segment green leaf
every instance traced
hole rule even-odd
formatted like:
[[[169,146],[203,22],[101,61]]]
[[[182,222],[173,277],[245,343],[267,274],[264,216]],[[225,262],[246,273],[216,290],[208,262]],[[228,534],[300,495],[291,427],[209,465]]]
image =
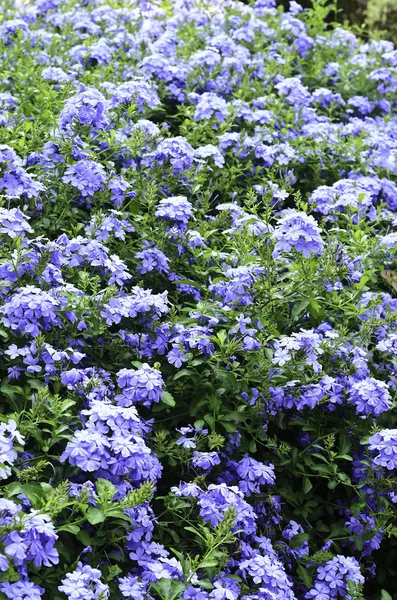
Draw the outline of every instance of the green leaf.
[[[96,490],[98,495],[102,500],[102,498],[106,498],[110,500],[112,500],[114,496],[117,492],[117,488],[110,482],[107,480],[100,478],[99,478],[96,483]]]
[[[363,549],[363,540],[359,538],[356,537],[354,538],[356,547],[359,552],[361,552]]]
[[[205,414],[207,415],[204,415],[204,419],[210,426],[212,430],[215,430],[215,420],[213,416],[214,415],[209,414]]]
[[[84,546],[91,546],[93,542],[92,538],[90,536],[87,531],[83,529],[76,535],[76,539],[81,542]]]
[[[345,434],[341,434],[340,439],[339,451],[339,455],[348,455],[349,452],[352,446],[352,444]]]
[[[203,580],[199,580],[198,583],[200,586],[206,589],[212,590],[213,586],[209,581]]]
[[[194,373],[194,372],[188,369],[181,369],[181,370],[177,372],[173,378],[175,380],[177,380],[183,377],[190,377],[195,374]]]
[[[195,529],[195,528],[188,526],[187,526],[183,528],[187,531],[189,531],[195,535],[200,538],[205,542],[206,541],[202,534]]]
[[[309,301],[310,300],[306,299],[302,301],[295,304],[294,305],[292,311],[292,316],[295,318],[308,308],[309,305]]]
[[[222,425],[226,431],[226,432],[230,433],[234,433],[236,430],[236,425],[233,425],[233,424],[221,421]]]
[[[211,568],[216,567],[218,563],[216,560],[212,559],[208,559],[199,563],[198,567],[197,567],[198,569],[203,568]]]
[[[122,508],[111,508],[107,510],[106,511],[106,517],[112,517],[119,518],[128,521],[131,519],[124,512]]]
[[[330,489],[334,489],[338,485],[338,481],[334,480],[329,480],[327,486]]]
[[[90,524],[95,525],[104,521],[105,520],[105,516],[104,512],[100,509],[95,507],[90,507],[87,512],[86,514],[87,520],[88,520]]]
[[[175,399],[174,398],[169,392],[165,391],[163,391],[162,394],[162,402],[167,405],[173,407],[176,405]]]
[[[362,276],[360,280],[356,286],[357,291],[358,290],[361,290],[369,280],[370,279],[369,276],[365,275],[363,276]]]
[[[177,285],[189,285],[189,286],[201,289],[202,287],[202,285],[198,283],[188,279],[182,279],[180,280],[176,280],[175,283]]]
[[[36,379],[29,379],[28,382],[31,388],[34,389],[41,389],[46,387],[46,385],[43,381]]]
[[[391,595],[384,589],[382,589],[381,592],[380,600],[393,600]]]
[[[39,484],[32,483],[30,484],[22,484],[18,482],[14,482],[8,486],[8,495],[13,496],[17,495],[21,493],[25,494],[32,503],[34,508],[36,507],[37,501],[44,497],[46,493]]]
[[[57,531],[65,531],[71,533],[75,535],[79,533],[80,529],[81,528],[77,525],[73,524],[67,524],[59,527],[57,527]]]
[[[345,527],[338,523],[335,523],[331,528],[330,534],[327,539],[327,540],[346,535],[347,531]]]
[[[299,533],[291,538],[289,542],[289,545],[291,549],[297,549],[301,547],[303,543],[304,542],[308,541],[309,537],[307,533]]]
[[[304,477],[303,480],[303,490],[306,494],[307,493],[313,488],[313,486],[309,478],[308,477]]]
[[[309,571],[303,565],[299,565],[297,568],[297,572],[299,576],[299,577],[306,587],[309,589],[312,587],[312,576],[311,576]]]

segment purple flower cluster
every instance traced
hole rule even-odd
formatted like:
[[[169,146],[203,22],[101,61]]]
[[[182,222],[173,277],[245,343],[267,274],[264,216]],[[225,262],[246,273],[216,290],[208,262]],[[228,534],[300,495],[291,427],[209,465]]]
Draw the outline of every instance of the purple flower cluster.
[[[362,584],[364,579],[360,571],[360,567],[356,559],[337,555],[334,558],[318,568],[317,575],[313,588],[304,596],[309,600],[329,600],[346,596],[348,588],[349,581],[355,584]]]
[[[15,461],[17,457],[17,453],[14,447],[14,440],[23,446],[24,442],[24,437],[18,432],[16,422],[11,419],[6,423],[0,423],[0,479],[4,479],[11,475],[11,471],[10,467]]]
[[[66,134],[73,134],[74,129],[79,126],[86,126],[92,128],[93,131],[106,128],[110,122],[108,111],[108,104],[104,96],[96,88],[88,88],[71,97],[66,101],[65,106],[60,115],[59,120],[59,127],[61,131]]]
[[[66,575],[58,589],[66,595],[69,600],[79,599],[90,600],[106,600],[109,596],[109,587],[101,581],[101,571],[98,569],[94,569],[87,565],[83,565],[80,561],[76,569],[76,570]]]
[[[33,230],[28,222],[29,217],[25,216],[20,210],[19,208],[13,208],[9,210],[0,208],[0,232],[12,239],[19,237],[24,238],[26,233],[33,233]]]
[[[274,232],[272,237],[276,242],[273,254],[275,258],[279,257],[281,253],[288,253],[293,249],[298,252],[302,253],[304,257],[308,257],[312,254],[322,254],[324,245],[321,235],[321,231],[313,217],[304,213],[299,212],[293,209],[288,209],[284,214]]]
[[[0,537],[4,548],[4,555],[0,555],[2,566],[1,570],[5,571],[10,566],[9,561],[17,568],[22,575],[25,573],[30,562],[36,567],[57,565],[59,558],[58,552],[54,546],[58,536],[49,516],[45,514],[40,514],[36,511],[24,513],[21,505],[16,504],[10,500],[2,499],[0,503],[0,524],[8,531]]]
[[[155,482],[161,474],[162,468],[157,458],[146,444],[142,436],[145,432],[145,428],[136,411],[135,407],[118,407],[108,401],[96,399],[90,403],[90,408],[84,410],[83,414],[87,418],[84,428],[76,432],[59,459],[63,462],[68,460],[71,465],[75,465],[85,472],[94,473],[96,477],[105,478],[123,486],[126,477],[134,486],[150,479]]]
[[[377,380],[373,378],[367,378],[353,383],[349,392],[349,400],[356,408],[357,415],[375,415],[377,416],[391,408],[390,393],[387,384],[382,381]]]
[[[6,195],[10,199],[23,198],[32,199],[36,199],[45,188],[43,184],[37,181],[23,168],[21,159],[16,155],[15,151],[8,146],[4,145],[0,145],[0,188]]]
[[[122,391],[115,399],[119,406],[126,407],[133,405],[141,401],[144,406],[150,407],[153,402],[158,403],[161,399],[164,383],[160,372],[156,369],[151,368],[148,364],[143,364],[141,368],[136,370],[128,369],[123,369],[117,373],[117,381],[118,385]]]
[[[189,219],[192,215],[193,211],[193,207],[186,197],[180,196],[178,197],[171,197],[161,200],[155,214],[158,218],[173,221],[180,229],[186,229]]]
[[[178,174],[188,170],[193,166],[195,159],[195,153],[191,145],[187,142],[185,138],[178,136],[178,137],[162,140],[154,152],[146,154],[145,160],[149,166],[155,163],[161,166],[169,163],[172,165],[174,174]]]
[[[103,190],[107,179],[105,171],[102,165],[90,160],[80,160],[75,164],[67,168],[62,179],[63,182],[71,185],[78,190],[81,196],[90,198],[97,192]]]
[[[370,451],[375,455],[373,459],[375,464],[384,467],[388,470],[394,470],[397,466],[397,429],[384,429],[369,438],[368,442]]]
[[[61,307],[61,299],[54,296],[34,286],[26,286],[18,290],[0,309],[1,319],[4,326],[18,333],[24,333],[34,337],[38,336],[42,329],[46,330],[52,327],[58,327],[62,324],[56,311]]]

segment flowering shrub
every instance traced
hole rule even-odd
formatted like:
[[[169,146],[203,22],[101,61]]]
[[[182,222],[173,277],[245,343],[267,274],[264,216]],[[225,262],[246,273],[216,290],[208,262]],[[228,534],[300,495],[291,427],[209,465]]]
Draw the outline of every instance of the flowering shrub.
[[[397,469],[397,231],[397,52],[391,42],[359,40],[350,30],[325,25],[327,2],[319,0],[307,11],[293,0],[285,13],[271,0],[256,0],[249,5],[232,0],[111,0],[37,0],[25,3],[3,0],[0,24],[0,276],[0,394],[0,598],[19,600],[266,600],[397,599]]]

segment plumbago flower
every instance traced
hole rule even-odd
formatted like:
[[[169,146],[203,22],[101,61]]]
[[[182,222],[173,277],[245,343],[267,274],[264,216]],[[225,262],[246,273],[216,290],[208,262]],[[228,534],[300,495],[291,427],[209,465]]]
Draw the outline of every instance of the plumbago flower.
[[[311,253],[318,254],[322,254],[324,244],[321,236],[321,232],[313,216],[302,213],[292,209],[286,211],[272,236],[276,243],[273,255],[276,259],[283,252],[287,253],[294,249],[298,252],[301,252],[305,257],[309,257]]]
[[[83,197],[90,197],[94,195],[94,193],[104,189],[104,184],[106,181],[106,174],[104,168],[99,164],[93,161],[87,160],[80,160],[74,165],[67,168],[63,177],[62,181],[71,185],[79,191]]]
[[[19,237],[25,237],[25,233],[33,233],[33,230],[26,219],[30,218],[26,216],[17,208],[15,208],[8,210],[0,208],[0,217],[1,221],[0,232],[8,236],[13,239]]]
[[[17,457],[17,453],[14,448],[14,440],[23,446],[24,442],[24,438],[17,430],[17,426],[14,420],[10,419],[7,423],[0,423],[0,479],[4,479],[11,475],[11,470],[10,466],[13,465]]]
[[[325,563],[325,565],[318,568],[317,575],[314,586],[306,595],[305,598],[310,599],[325,599],[338,598],[346,596],[348,589],[348,583],[351,582],[356,585],[362,584],[364,579],[360,571],[359,565],[356,559],[337,555],[331,560]]]
[[[384,429],[369,438],[368,442],[369,444],[369,449],[374,456],[377,452],[373,459],[374,463],[386,468],[388,471],[397,468],[397,429]]]
[[[109,586],[101,582],[101,571],[98,569],[93,569],[88,565],[84,565],[80,562],[79,562],[76,570],[72,573],[68,573],[62,583],[57,589],[62,592],[70,599],[77,598],[84,598],[88,600],[96,600],[109,598]]]
[[[72,97],[67,100],[59,118],[59,127],[61,131],[67,134],[72,134],[74,128],[81,126],[91,127],[94,131],[102,129],[108,126],[110,122],[108,112],[109,106],[104,96],[95,88],[88,88]]]
[[[0,27],[2,58],[7,67],[0,89],[0,393],[0,596],[18,600],[62,599],[79,600],[159,599],[188,600],[377,600],[397,596],[395,571],[397,500],[397,438],[394,412],[397,389],[397,301],[395,294],[397,203],[396,50],[392,42],[359,37],[345,28],[324,23],[318,10],[306,10],[293,0],[280,12],[276,1],[130,0],[127,9],[102,0],[65,2],[59,0],[4,2]]]
[[[189,219],[193,212],[193,207],[186,197],[181,196],[177,197],[172,197],[161,200],[155,214],[158,218],[173,221],[180,229],[186,229]]]

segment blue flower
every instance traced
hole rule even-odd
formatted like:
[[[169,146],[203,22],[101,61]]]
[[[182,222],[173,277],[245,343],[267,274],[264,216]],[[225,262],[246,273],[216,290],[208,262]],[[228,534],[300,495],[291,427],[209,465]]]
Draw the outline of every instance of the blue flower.
[[[373,455],[376,454],[372,461],[377,465],[384,467],[388,470],[393,470],[397,468],[397,429],[383,429],[370,437],[368,441],[369,449]]]
[[[321,235],[321,231],[313,217],[305,213],[299,212],[294,209],[287,209],[284,213],[272,236],[276,242],[273,254],[274,259],[278,257],[283,253],[288,253],[293,249],[298,252],[302,253],[304,257],[308,257],[312,254],[322,255],[324,244]]]
[[[62,181],[71,185],[77,189],[83,197],[91,198],[96,192],[103,190],[107,179],[105,171],[102,165],[90,160],[81,160],[66,169],[64,176],[62,177]]]
[[[102,583],[101,578],[101,573],[99,569],[94,569],[87,565],[83,566],[81,562],[79,562],[76,570],[71,573],[68,573],[62,581],[62,585],[58,586],[59,591],[63,592],[67,596],[69,600],[106,600],[109,596],[109,588],[107,584]]]
[[[86,88],[85,90],[73,96],[66,101],[65,106],[60,115],[59,120],[59,126],[61,131],[68,134],[72,134],[76,126],[87,126],[93,128],[93,130],[98,130],[106,128],[110,122],[108,111],[108,104],[104,96],[96,88]]]

